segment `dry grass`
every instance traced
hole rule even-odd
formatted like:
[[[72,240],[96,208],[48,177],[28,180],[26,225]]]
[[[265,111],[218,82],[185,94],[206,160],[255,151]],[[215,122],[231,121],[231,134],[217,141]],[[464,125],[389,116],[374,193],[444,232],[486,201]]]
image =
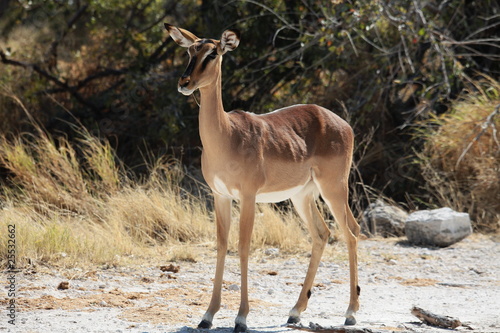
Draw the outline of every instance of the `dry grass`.
[[[439,125],[438,129],[425,132],[426,142],[424,151],[419,155],[427,190],[437,198],[438,204],[451,207],[458,210],[469,212],[475,222],[475,228],[484,231],[495,231],[500,229],[500,135],[498,131],[500,127],[500,114],[497,108],[500,104],[500,83],[490,78],[486,78],[476,84],[475,91],[470,93],[461,101],[454,104],[452,112],[433,120]]]
[[[196,197],[185,191],[179,184],[186,175],[177,162],[160,159],[150,166],[149,176],[139,181],[131,179],[117,160],[111,148],[107,142],[94,137],[85,131],[81,131],[82,138],[76,145],[63,138],[54,139],[39,128],[38,134],[11,138],[0,136],[0,165],[8,170],[9,176],[0,193],[0,230],[7,230],[8,224],[15,224],[18,267],[35,262],[42,262],[55,265],[70,266],[92,264],[118,265],[124,262],[124,258],[143,258],[149,256],[161,256],[172,261],[197,261],[199,247],[215,249],[215,226],[213,222],[213,213],[207,209],[207,198]],[[269,205],[258,205],[252,244],[252,248],[279,247],[283,253],[309,252],[310,247],[307,234],[299,218],[289,210],[281,210]],[[238,245],[238,208],[235,204],[231,234],[230,251],[236,252]],[[5,265],[7,250],[7,232],[0,232],[0,259]]]
[[[288,253],[296,253],[309,250],[309,246],[307,240],[307,232],[304,231],[303,223],[299,217],[289,210],[280,210],[270,205],[264,204],[260,204],[257,209],[252,244],[253,249],[268,247],[277,247]],[[237,239],[237,226],[233,232],[232,236],[233,241]],[[236,251],[236,245],[232,246]]]

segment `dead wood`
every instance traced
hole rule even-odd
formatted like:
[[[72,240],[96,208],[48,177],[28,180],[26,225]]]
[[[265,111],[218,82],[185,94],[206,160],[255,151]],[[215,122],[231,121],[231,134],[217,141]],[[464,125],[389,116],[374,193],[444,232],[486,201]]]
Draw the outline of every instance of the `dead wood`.
[[[311,332],[330,333],[386,333],[397,332],[395,331],[383,330],[379,330],[367,328],[346,326],[324,327],[318,324],[310,322],[308,327],[301,324],[290,324],[286,326],[289,328],[305,331]]]
[[[462,325],[459,319],[446,316],[438,315],[422,309],[418,307],[412,307],[411,313],[418,318],[428,325],[454,329]]]

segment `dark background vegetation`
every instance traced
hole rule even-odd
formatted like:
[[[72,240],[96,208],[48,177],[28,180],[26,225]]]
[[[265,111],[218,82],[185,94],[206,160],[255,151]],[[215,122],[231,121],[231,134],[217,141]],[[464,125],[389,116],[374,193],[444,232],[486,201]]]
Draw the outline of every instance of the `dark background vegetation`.
[[[316,103],[332,110],[350,122],[356,134],[356,147],[352,177],[353,205],[358,214],[376,197],[382,196],[412,209],[448,204],[471,213],[479,230],[495,231],[499,223],[499,171],[498,118],[500,58],[500,4],[494,0],[447,0],[318,1],[310,0],[270,1],[236,0],[232,1],[126,0],[61,1],[55,0],[3,0],[0,4],[0,133],[12,138],[34,130],[33,124],[38,123],[53,135],[79,139],[73,125],[83,126],[96,136],[109,140],[118,157],[133,174],[146,173],[144,160],[167,154],[179,159],[191,170],[199,168],[200,145],[197,120],[198,108],[193,98],[177,93],[176,84],[187,62],[185,51],[173,42],[163,28],[163,21],[182,27],[202,37],[218,38],[224,29],[237,28],[243,33],[238,50],[225,56],[223,66],[223,96],[226,110],[241,109],[261,113],[296,103]],[[450,121],[445,116],[453,114],[457,104],[475,95],[484,96],[482,115],[470,121],[469,133],[455,133],[451,140],[469,138],[455,148],[458,153],[488,155],[490,164],[477,167],[492,170],[489,184],[477,185],[478,171],[472,167],[465,170],[455,167],[444,170],[442,159],[449,158],[431,146],[433,134]],[[453,189],[468,198],[466,204],[451,200],[442,188],[455,181]],[[484,197],[490,199],[485,208],[473,202],[478,198],[471,191],[481,185]],[[11,171],[0,165],[0,175],[5,184],[16,184]],[[468,144],[477,144],[484,138],[490,138],[490,149],[468,149]],[[455,127],[465,119],[455,117],[448,126]]]

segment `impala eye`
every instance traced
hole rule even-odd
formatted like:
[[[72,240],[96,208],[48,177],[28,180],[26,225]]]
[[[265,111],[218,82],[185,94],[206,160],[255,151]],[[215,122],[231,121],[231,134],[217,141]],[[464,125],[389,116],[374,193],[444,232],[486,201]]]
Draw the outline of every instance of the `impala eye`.
[[[207,58],[214,59],[216,58],[217,54],[216,50],[214,49],[215,50],[211,53],[207,55]]]
[[[208,63],[209,62],[217,57],[217,52],[215,48],[212,52],[206,56],[202,63],[202,70],[204,70]]]

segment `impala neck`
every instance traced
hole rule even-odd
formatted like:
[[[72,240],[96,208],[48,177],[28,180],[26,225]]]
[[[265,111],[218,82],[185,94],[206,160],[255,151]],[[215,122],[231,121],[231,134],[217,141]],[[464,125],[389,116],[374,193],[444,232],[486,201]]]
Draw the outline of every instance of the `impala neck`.
[[[204,150],[210,152],[217,150],[228,145],[223,142],[230,130],[230,126],[228,116],[223,107],[222,98],[221,74],[219,69],[215,82],[200,89],[201,98],[200,102],[199,123],[200,136]]]

